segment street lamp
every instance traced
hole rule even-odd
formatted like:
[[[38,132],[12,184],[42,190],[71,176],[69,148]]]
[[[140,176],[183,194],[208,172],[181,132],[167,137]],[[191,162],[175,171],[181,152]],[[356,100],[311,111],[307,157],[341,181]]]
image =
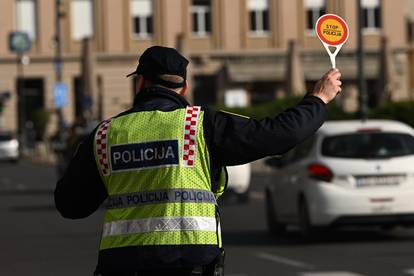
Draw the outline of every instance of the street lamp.
[[[64,12],[61,12],[61,7],[63,3],[63,0],[55,0],[55,24],[56,28],[55,39],[55,63],[54,61],[55,69],[55,79],[56,83],[55,87],[62,83],[62,71],[63,67],[62,60],[62,56],[61,33],[61,20],[64,16]],[[60,106],[56,106],[57,110],[58,122],[58,128],[59,138],[62,139],[62,134],[64,126],[64,121],[62,109],[63,106],[58,105]]]
[[[61,26],[60,22],[61,18],[65,15],[61,12],[61,6],[63,2],[63,0],[56,0],[55,3],[55,24],[56,28],[55,39],[55,64],[56,82],[61,82],[62,80],[62,57],[61,38]]]
[[[19,141],[21,145],[21,150],[25,145],[25,126],[24,126],[26,118],[25,106],[24,79],[24,73],[23,66],[28,59],[28,57],[24,58],[26,52],[30,51],[31,47],[31,41],[28,33],[26,32],[16,31],[18,32],[11,32],[9,35],[9,48],[11,52],[15,52],[17,55],[17,83],[18,105],[19,114],[18,119],[18,125]]]
[[[359,110],[358,114],[360,119],[364,121],[367,119],[368,106],[367,105],[367,96],[365,76],[364,65],[364,53],[363,36],[362,31],[363,27],[364,17],[362,6],[362,0],[357,0],[358,26],[358,47],[357,52],[358,66],[357,70],[358,76],[359,103]]]

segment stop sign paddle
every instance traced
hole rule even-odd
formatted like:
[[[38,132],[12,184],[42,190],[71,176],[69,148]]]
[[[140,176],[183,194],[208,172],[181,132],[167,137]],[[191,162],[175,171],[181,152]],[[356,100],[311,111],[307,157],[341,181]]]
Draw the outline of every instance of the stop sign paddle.
[[[336,57],[338,53],[347,40],[349,35],[349,29],[347,23],[340,17],[334,14],[325,14],[318,19],[316,23],[315,30],[318,37],[324,46],[330,57],[332,68],[336,68]],[[331,51],[330,47],[335,48],[333,52]]]

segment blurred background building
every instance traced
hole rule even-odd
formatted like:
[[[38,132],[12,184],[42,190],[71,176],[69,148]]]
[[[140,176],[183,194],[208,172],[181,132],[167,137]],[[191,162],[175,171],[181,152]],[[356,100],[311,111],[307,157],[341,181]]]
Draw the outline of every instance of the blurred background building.
[[[357,110],[357,0],[155,0],[0,0],[0,92],[9,92],[9,98],[5,101],[0,126],[17,131],[33,119],[34,111],[41,109],[55,110],[55,102],[53,94],[55,83],[61,80],[68,88],[68,102],[62,109],[63,118],[69,123],[87,115],[99,120],[116,114],[131,105],[134,92],[134,81],[124,77],[135,68],[140,53],[151,45],[162,45],[176,47],[192,60],[190,70],[192,92],[189,99],[196,104],[225,104],[231,106],[242,106],[263,102],[288,95],[300,95],[310,90],[317,79],[330,68],[329,58],[314,32],[314,26],[318,17],[326,12],[340,15],[349,23],[350,37],[337,59],[337,65],[343,72],[345,92],[338,102],[347,111]],[[414,0],[362,0],[364,15],[365,72],[370,105],[374,106],[382,101],[410,99],[414,96]],[[32,43],[31,50],[23,55],[18,55],[10,50],[7,43],[9,34],[14,31],[26,31]],[[56,36],[57,22],[60,22],[60,35]],[[58,115],[54,116],[52,125],[56,125]],[[56,19],[57,10],[60,16]]]

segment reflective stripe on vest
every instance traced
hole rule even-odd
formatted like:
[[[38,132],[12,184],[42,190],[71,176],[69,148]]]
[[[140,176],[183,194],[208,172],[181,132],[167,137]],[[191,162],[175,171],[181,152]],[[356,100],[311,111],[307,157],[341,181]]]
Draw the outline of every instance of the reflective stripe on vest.
[[[198,121],[200,112],[202,107],[196,106],[189,106],[186,108],[185,115],[183,131],[183,139],[182,160],[184,167],[192,167],[195,165],[197,146],[196,142]]]
[[[103,122],[97,130],[96,133],[95,138],[96,148],[96,154],[98,158],[98,165],[100,166],[102,174],[106,176],[110,174],[110,168],[108,160],[108,149],[107,140],[108,142],[107,132],[112,119],[110,119],[103,121]]]
[[[109,222],[104,224],[102,236],[104,237],[120,235],[133,234],[151,232],[174,231],[203,231],[216,232],[217,228],[217,223],[216,218],[212,217],[162,217],[158,218],[153,218],[129,220],[122,220]]]
[[[216,200],[214,194],[211,192],[203,190],[191,189],[165,189],[163,190],[155,190],[142,192],[138,192],[111,196],[108,198],[106,207],[109,209],[134,207],[134,206],[150,204],[171,203],[205,203],[216,204]]]

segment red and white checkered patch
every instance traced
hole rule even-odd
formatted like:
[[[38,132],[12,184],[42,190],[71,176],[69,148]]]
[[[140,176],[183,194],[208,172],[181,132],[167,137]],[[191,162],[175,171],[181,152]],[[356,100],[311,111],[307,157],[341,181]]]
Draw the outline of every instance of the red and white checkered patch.
[[[103,122],[98,129],[95,136],[96,148],[96,153],[98,157],[98,162],[102,172],[102,174],[106,176],[109,175],[110,170],[108,158],[107,141],[107,132],[112,119],[110,119],[103,121]]]
[[[185,116],[183,133],[184,133],[183,141],[182,156],[182,164],[187,167],[192,167],[195,165],[197,129],[199,116],[202,107],[196,106],[188,106],[186,109]]]

